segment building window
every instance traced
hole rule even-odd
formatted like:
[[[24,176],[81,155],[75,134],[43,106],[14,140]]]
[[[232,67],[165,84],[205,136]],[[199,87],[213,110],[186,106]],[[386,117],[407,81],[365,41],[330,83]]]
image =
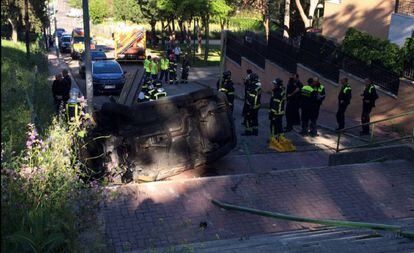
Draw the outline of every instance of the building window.
[[[396,0],[395,12],[398,13],[409,15],[410,15],[414,16],[414,0]]]

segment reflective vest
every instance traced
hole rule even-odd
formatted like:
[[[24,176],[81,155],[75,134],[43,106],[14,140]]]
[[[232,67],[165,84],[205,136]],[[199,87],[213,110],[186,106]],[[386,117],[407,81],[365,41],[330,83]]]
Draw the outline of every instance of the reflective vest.
[[[279,116],[280,115],[284,115],[285,111],[284,110],[284,106],[286,98],[286,95],[284,90],[282,90],[280,94],[280,97],[276,98],[274,96],[272,103],[273,101],[272,105],[275,107],[271,107],[270,110],[271,114]]]
[[[150,66],[151,74],[154,75],[158,74],[158,66],[157,62],[153,61],[152,60]]]
[[[162,97],[166,97],[167,95],[167,93],[165,92],[158,92],[153,95],[153,96],[155,100],[157,100]]]
[[[150,72],[151,72],[151,67],[150,69],[151,61],[147,59],[144,61],[144,68],[147,73]]]
[[[66,106],[66,112],[67,120],[72,123],[78,123],[79,121],[79,109],[80,109],[78,104],[76,103],[67,103]]]
[[[343,89],[343,93],[347,93],[347,92],[352,90],[349,84],[345,84]]]
[[[261,86],[256,84],[254,85],[257,85],[255,89],[254,87],[254,90],[249,90],[247,95],[248,95],[250,99],[248,100],[250,105],[253,106],[253,109],[259,109],[261,105],[260,96],[261,98]]]
[[[169,60],[165,58],[162,58],[160,61],[160,69],[163,70],[167,70],[169,66]]]
[[[304,85],[306,86],[303,86],[301,90],[301,94],[306,97],[310,97],[309,98],[311,97],[313,92],[315,91],[313,87],[309,85]]]

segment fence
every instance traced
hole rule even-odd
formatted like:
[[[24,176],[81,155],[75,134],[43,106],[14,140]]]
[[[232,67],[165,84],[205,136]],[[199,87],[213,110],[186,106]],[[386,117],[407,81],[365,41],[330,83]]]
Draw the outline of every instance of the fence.
[[[342,66],[342,60],[343,56],[339,48],[334,43],[329,41],[325,39],[314,37],[306,36],[301,39],[300,48],[301,62],[305,65],[329,79],[335,82],[338,82],[340,70]]]
[[[299,50],[292,42],[284,38],[279,35],[272,34],[269,38],[268,45],[268,50],[267,55],[270,61],[271,61],[291,72],[296,72],[297,68],[297,64],[300,60]]]
[[[406,78],[414,81],[414,67],[410,67],[412,68],[406,68],[403,72],[403,77],[405,77]]]
[[[239,64],[240,66],[241,64],[241,53],[243,49],[243,44],[241,40],[237,37],[230,33],[228,33],[227,36],[226,55],[228,57]]]
[[[343,69],[347,72],[362,78],[370,77],[374,84],[378,85],[385,90],[390,92],[398,96],[399,82],[399,76],[378,65],[373,64],[369,65],[363,62],[352,57],[345,57],[343,61]]]

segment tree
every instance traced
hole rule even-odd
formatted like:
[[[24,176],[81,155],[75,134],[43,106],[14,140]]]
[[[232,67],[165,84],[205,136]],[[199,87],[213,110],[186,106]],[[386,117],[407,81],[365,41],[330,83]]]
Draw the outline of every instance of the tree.
[[[137,0],[138,4],[140,7],[142,15],[149,23],[151,27],[151,33],[154,38],[155,36],[155,28],[156,22],[162,20],[162,16],[160,11],[157,5],[157,0]]]
[[[217,1],[213,1],[211,5],[211,11],[213,16],[215,20],[219,21],[221,28],[221,30],[224,30],[224,26],[229,18],[230,14],[233,10],[233,8],[227,4],[228,3],[224,0],[215,0]]]
[[[95,24],[102,23],[105,18],[108,17],[109,13],[109,7],[106,1],[98,0],[91,0],[89,3],[89,11],[90,17],[93,23]]]
[[[140,22],[143,19],[142,15],[141,10],[136,0],[113,0],[113,6],[114,16],[116,20],[125,21],[130,21],[136,23]]]
[[[300,0],[295,0],[296,5],[298,9],[303,22],[305,26],[305,29],[311,28],[312,26],[312,22],[313,18],[317,5],[319,2],[319,0],[309,0],[305,2],[305,3],[309,5],[308,10],[308,15],[305,14],[305,11]]]

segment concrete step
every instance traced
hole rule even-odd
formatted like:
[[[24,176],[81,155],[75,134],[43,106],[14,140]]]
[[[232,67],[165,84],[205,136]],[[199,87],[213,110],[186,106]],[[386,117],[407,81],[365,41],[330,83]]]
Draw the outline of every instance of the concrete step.
[[[384,232],[375,232],[368,230],[349,229],[343,228],[323,227],[316,230],[301,230],[285,233],[277,233],[254,236],[247,238],[242,238],[212,241],[191,244],[171,246],[166,248],[152,249],[155,252],[163,253],[161,252],[181,253],[188,252],[211,253],[221,252],[224,253],[264,253],[268,252],[293,253],[330,253],[334,252],[339,253],[353,253],[357,252],[372,253],[410,253],[414,252],[414,240],[412,240]],[[414,228],[414,218],[408,218],[385,222],[388,224],[400,225],[407,228]],[[149,251],[133,251],[127,253],[140,253]]]

